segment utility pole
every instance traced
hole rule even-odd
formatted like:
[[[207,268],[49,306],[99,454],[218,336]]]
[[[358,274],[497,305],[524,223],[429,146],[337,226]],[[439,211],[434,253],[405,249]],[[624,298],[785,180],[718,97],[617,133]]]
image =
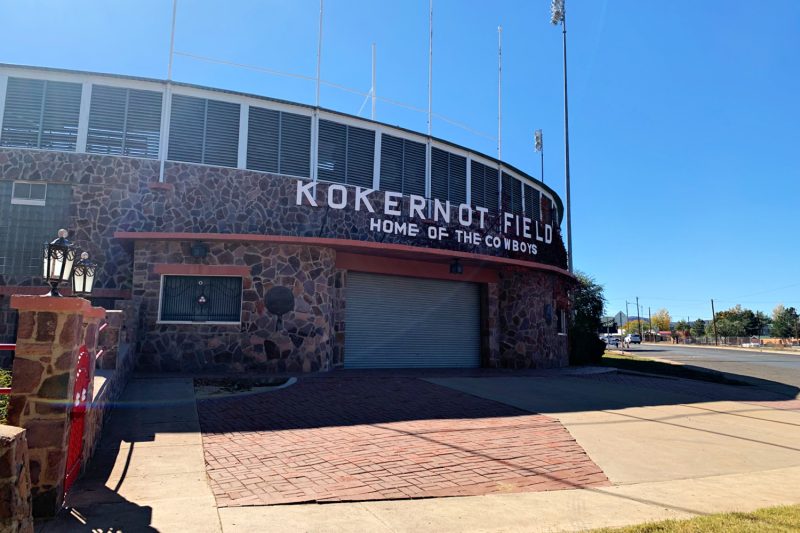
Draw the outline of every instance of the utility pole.
[[[714,327],[715,345],[719,346],[718,345],[718,334],[717,329],[716,316],[714,308],[714,302],[712,298],[711,300],[712,314],[712,318]]]
[[[628,307],[629,303],[626,299],[626,326],[629,321],[629,312]],[[626,331],[627,333],[627,329],[626,327]]]
[[[652,334],[653,327],[652,324],[651,313],[651,309],[648,305],[648,317],[650,325],[651,333]]]
[[[641,317],[639,305],[639,301],[638,296],[636,297],[637,315],[639,329],[639,333],[640,339],[642,336],[642,332]]]

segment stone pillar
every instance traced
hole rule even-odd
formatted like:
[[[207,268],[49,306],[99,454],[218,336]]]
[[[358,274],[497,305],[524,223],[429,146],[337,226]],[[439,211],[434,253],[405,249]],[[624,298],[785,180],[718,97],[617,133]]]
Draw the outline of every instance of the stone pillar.
[[[0,425],[0,532],[34,533],[31,509],[31,501],[28,451],[24,429],[6,425]]]
[[[69,431],[69,409],[73,395],[77,360],[82,339],[83,315],[91,310],[91,302],[80,298],[29,296],[13,295],[10,305],[19,312],[15,357],[12,368],[13,378],[8,410],[8,424],[26,428],[30,461],[30,475],[32,488],[33,514],[37,517],[53,516],[62,504]]]
[[[122,341],[121,332],[124,322],[124,312],[121,310],[106,310],[106,326],[99,332],[98,343],[98,349],[102,349],[103,353],[97,360],[97,368],[104,370],[113,370],[117,368],[117,362],[119,351],[119,345]]]

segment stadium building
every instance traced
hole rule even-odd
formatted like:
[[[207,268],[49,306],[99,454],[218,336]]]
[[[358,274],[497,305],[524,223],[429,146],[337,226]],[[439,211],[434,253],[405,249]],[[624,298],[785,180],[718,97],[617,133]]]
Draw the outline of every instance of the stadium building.
[[[345,368],[450,367],[553,367],[566,365],[568,291],[573,284],[560,231],[562,202],[552,189],[509,164],[438,138],[325,109],[253,95],[159,80],[0,64],[0,342],[15,340],[16,312],[8,307],[11,294],[44,294],[48,289],[41,281],[42,247],[62,226],[70,231],[70,239],[100,264],[93,303],[106,307],[125,306],[139,315],[135,335],[139,369],[156,371],[269,372],[309,372]]]

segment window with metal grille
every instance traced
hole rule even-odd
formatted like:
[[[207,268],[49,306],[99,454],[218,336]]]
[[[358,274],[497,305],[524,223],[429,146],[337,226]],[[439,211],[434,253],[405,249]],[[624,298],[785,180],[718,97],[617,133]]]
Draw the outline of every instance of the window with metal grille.
[[[2,128],[0,135],[0,146],[13,147],[35,148],[64,151],[75,151],[76,147],[82,88],[81,84],[9,77],[8,81]]]
[[[307,116],[257,107],[250,107],[248,122],[248,140],[246,165],[248,169],[301,177],[310,177],[311,118]]]
[[[535,221],[540,221],[540,192],[531,186],[529,185],[524,185],[525,203],[525,215]]]
[[[162,288],[159,320],[163,322],[205,322],[236,323],[240,322],[242,292],[242,277],[206,276],[162,276]]]
[[[231,167],[236,167],[238,159],[238,142],[240,111],[240,105],[232,103],[174,94],[172,98],[168,156],[170,160]]]
[[[162,99],[162,94],[155,91],[129,89],[97,85],[93,85],[88,126],[87,152],[91,153],[128,156],[154,159],[158,157],[160,134]]]
[[[389,135],[383,134],[381,140],[380,189],[399,192],[406,194],[413,194],[425,197],[426,148],[425,144]]]
[[[522,189],[521,191],[522,182],[510,175],[504,172],[502,175],[502,185],[503,209],[505,212],[509,212],[520,215],[523,214],[522,205]]]
[[[356,127],[325,120],[319,120],[318,179],[322,180],[356,185],[371,188],[373,181],[375,131]]]
[[[32,276],[41,275],[43,244],[56,238],[58,230],[69,220],[72,190],[69,185],[54,183],[0,181],[0,254],[5,257],[3,264],[0,268],[0,274]]]
[[[471,187],[471,202],[473,206],[478,206],[487,208],[491,212],[495,213],[498,211],[499,197],[499,174],[497,169],[473,160],[471,163],[470,189]]]
[[[431,156],[431,191],[432,197],[442,200],[448,200],[452,203],[458,205],[466,202],[466,185],[467,181],[466,170],[466,157],[450,153],[433,146]]]

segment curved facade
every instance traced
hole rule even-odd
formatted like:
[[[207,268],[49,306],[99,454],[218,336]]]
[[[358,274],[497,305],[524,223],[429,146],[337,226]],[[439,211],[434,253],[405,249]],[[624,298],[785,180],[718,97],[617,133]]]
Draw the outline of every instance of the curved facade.
[[[98,302],[109,307],[118,299],[139,310],[138,352],[141,369],[297,372],[344,368],[459,366],[519,367],[560,366],[567,363],[567,291],[572,282],[560,233],[561,201],[551,189],[507,164],[447,142],[383,124],[289,102],[160,81],[26,67],[0,66],[0,296],[0,338],[12,338],[14,325],[5,296],[42,286],[37,280],[41,243],[62,227],[101,264],[96,293]]]

